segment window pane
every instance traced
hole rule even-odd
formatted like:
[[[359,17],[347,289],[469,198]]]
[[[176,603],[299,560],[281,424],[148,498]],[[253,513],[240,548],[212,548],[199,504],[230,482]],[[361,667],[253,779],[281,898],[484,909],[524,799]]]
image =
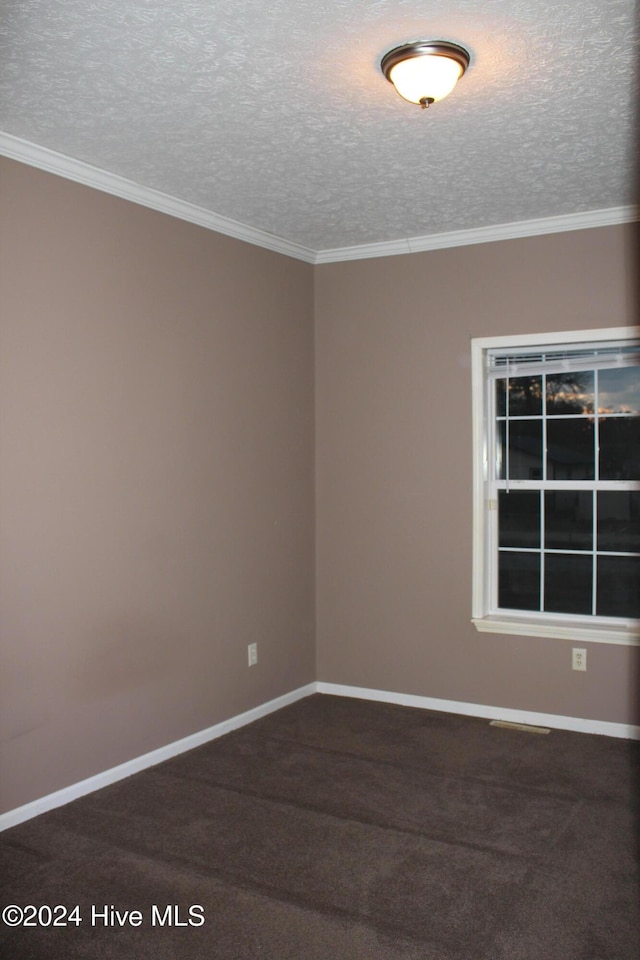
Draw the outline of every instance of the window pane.
[[[600,557],[598,559],[597,584],[597,614],[603,616],[610,616],[634,618],[640,618],[640,558],[630,557]]]
[[[536,491],[499,491],[498,512],[499,540],[499,546],[540,548],[540,493]]]
[[[538,480],[542,479],[542,421],[538,420],[526,421],[509,421],[509,479],[521,479]],[[506,468],[505,463],[502,470]]]
[[[599,420],[600,450],[600,478],[607,480],[619,480],[640,479],[640,417],[632,417],[610,418],[605,417]]]
[[[546,491],[545,496],[545,547],[551,549],[593,550],[593,496],[591,491]]]
[[[640,491],[603,491],[598,493],[598,537],[597,546],[599,550],[622,552],[640,552]]]
[[[592,557],[557,554],[545,554],[545,595],[544,610],[550,612],[584,614],[588,615],[592,613]]]
[[[540,553],[499,552],[499,563],[498,605],[502,608],[529,610],[540,610]]]
[[[548,415],[573,414],[581,414],[592,413],[594,409],[594,374],[592,370],[582,372],[562,373],[546,375],[546,409]]]
[[[530,377],[517,377],[509,379],[509,416],[538,416],[542,414],[542,380],[541,375]],[[497,379],[496,384],[496,409],[498,417],[507,415],[506,404],[506,379]]]
[[[599,384],[599,394],[598,413],[626,413],[640,416],[640,366],[622,368],[600,371],[598,380]]]
[[[499,479],[506,479],[506,421],[500,421],[496,423],[496,477]]]
[[[547,480],[562,480],[593,479],[595,475],[594,423],[586,418],[578,418],[563,420],[547,420]]]

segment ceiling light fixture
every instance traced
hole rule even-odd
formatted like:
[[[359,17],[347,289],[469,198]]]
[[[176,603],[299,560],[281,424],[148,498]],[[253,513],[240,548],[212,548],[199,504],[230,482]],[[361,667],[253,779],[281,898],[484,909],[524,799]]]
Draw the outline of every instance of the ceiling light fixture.
[[[421,41],[410,43],[393,49],[386,53],[380,64],[383,74],[395,87],[397,91],[405,100],[420,105],[424,109],[447,96],[454,88],[458,80],[465,73],[470,61],[470,55],[462,46],[446,41]]]

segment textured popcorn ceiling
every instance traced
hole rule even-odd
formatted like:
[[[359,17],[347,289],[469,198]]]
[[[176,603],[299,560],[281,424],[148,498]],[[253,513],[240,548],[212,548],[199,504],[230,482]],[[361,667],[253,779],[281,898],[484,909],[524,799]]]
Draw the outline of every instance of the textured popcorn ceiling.
[[[318,250],[616,207],[633,202],[635,0],[214,0],[2,0],[0,7],[0,130],[261,230]],[[411,39],[453,39],[470,49],[472,64],[451,97],[425,112],[402,101],[378,70],[384,51]]]

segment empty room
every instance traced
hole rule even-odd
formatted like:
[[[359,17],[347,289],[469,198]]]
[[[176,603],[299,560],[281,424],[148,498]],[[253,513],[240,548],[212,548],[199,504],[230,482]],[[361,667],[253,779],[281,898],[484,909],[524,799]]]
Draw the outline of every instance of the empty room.
[[[637,213],[637,18],[633,0],[540,3],[533,0],[326,0],[188,0],[4,0],[0,28],[0,953],[15,960],[182,960],[640,960],[640,352]]]

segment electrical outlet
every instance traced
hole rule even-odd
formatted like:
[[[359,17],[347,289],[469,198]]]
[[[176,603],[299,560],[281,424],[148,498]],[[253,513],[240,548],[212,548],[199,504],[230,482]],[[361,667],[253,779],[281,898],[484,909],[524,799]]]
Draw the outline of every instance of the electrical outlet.
[[[583,648],[572,648],[572,669],[578,671],[587,671],[587,650]]]
[[[257,664],[258,660],[257,643],[252,643],[248,645],[248,663],[249,667]]]

